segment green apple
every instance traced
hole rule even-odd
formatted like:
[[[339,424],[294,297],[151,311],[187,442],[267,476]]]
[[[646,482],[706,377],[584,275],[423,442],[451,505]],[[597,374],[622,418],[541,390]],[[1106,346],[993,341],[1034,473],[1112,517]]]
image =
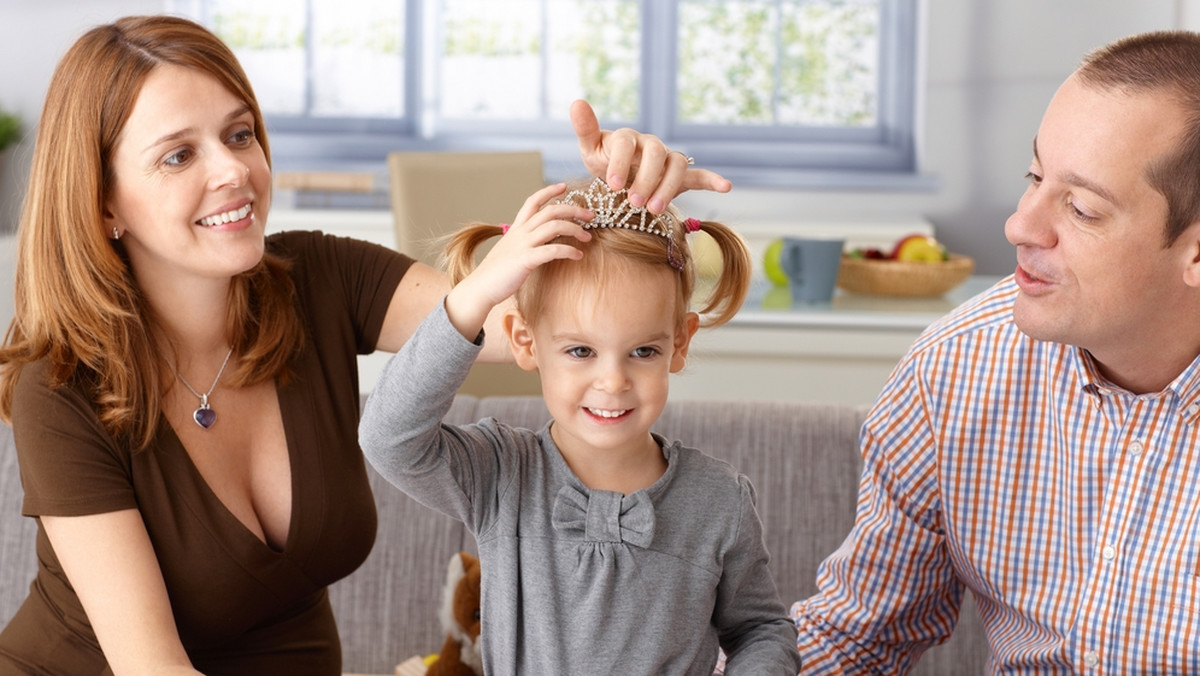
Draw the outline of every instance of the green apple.
[[[784,242],[782,238],[778,238],[769,243],[764,253],[763,260],[763,266],[764,272],[768,280],[776,286],[788,286],[788,277],[781,264],[781,256]]]
[[[789,309],[791,306],[791,294],[789,289],[782,286],[775,286],[767,291],[762,300],[761,307],[765,309]]]

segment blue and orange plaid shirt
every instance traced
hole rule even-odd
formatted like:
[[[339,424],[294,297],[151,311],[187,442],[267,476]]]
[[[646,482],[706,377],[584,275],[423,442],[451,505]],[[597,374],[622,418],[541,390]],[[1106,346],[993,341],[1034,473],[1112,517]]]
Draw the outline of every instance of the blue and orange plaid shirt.
[[[909,668],[922,651],[950,635],[965,590],[975,596],[990,644],[989,672],[1055,674],[1200,673],[1200,358],[1160,393],[1136,395],[1107,383],[1085,349],[1030,339],[1014,326],[1011,308],[1019,290],[1010,277],[930,326],[898,365],[863,426],[861,441],[864,465],[854,531],[820,567],[817,595],[793,606],[805,674],[897,673]]]

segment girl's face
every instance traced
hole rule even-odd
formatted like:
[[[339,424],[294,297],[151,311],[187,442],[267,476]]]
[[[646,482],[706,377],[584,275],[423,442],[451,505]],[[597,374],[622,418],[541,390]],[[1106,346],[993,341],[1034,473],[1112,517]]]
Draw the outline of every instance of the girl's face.
[[[676,326],[675,273],[664,267],[633,264],[599,284],[560,281],[545,305],[546,309],[532,330],[517,315],[511,336],[518,365],[539,371],[544,399],[554,420],[552,434],[563,453],[596,453],[634,451],[648,448],[650,426],[659,418],[667,400],[669,375],[684,367],[689,342],[698,325],[698,315],[690,312],[684,328]]]
[[[270,203],[270,174],[265,155],[257,140],[254,117],[249,106],[204,72],[165,64],[149,73],[118,141],[112,160],[115,184],[106,206],[107,235],[115,227],[120,233],[135,275],[144,290],[173,285],[182,289],[193,288],[205,279],[227,280],[257,264],[263,255],[265,219]]]

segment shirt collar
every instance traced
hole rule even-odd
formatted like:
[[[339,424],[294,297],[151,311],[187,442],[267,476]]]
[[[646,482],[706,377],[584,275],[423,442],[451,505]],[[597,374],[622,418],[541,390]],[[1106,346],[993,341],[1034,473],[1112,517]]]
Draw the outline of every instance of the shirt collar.
[[[1087,349],[1073,346],[1069,348],[1077,380],[1083,391],[1094,394],[1128,393],[1128,391],[1110,382],[1100,373],[1095,360]],[[1164,388],[1163,393],[1170,392],[1185,402],[1200,401],[1200,356],[1197,356],[1183,371]]]

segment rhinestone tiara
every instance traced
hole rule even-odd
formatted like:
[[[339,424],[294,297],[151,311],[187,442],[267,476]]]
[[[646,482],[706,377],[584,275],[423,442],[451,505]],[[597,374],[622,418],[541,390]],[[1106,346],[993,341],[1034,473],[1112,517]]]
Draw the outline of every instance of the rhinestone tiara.
[[[643,207],[634,207],[625,200],[627,189],[611,190],[601,178],[595,178],[586,190],[576,189],[570,191],[554,202],[583,206],[595,214],[592,221],[576,220],[584,229],[611,228],[623,228],[651,233],[672,240],[676,220],[668,211],[656,216]]]

